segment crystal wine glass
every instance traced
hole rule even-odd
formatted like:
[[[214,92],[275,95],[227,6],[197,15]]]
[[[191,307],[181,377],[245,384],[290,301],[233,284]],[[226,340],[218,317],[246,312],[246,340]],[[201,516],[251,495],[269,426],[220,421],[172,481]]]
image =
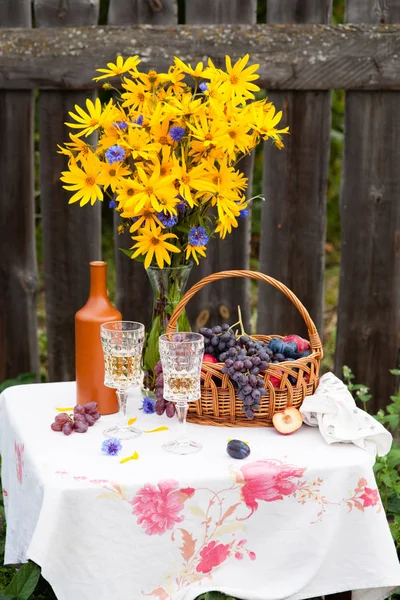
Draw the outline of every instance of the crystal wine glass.
[[[202,449],[201,443],[186,439],[186,419],[188,408],[188,402],[199,400],[201,395],[200,386],[200,376],[204,347],[204,339],[201,334],[186,332],[162,334],[159,339],[159,346],[164,378],[164,400],[175,402],[177,415],[180,425],[180,434],[177,439],[164,444],[163,448],[167,451],[178,454],[189,454],[197,452]]]
[[[127,389],[131,386],[140,385],[142,378],[141,361],[145,329],[143,324],[131,321],[113,321],[104,323],[100,327],[100,333],[105,365],[105,374],[104,385],[116,389],[119,406],[119,423],[103,432],[108,437],[114,437],[118,439],[130,439],[141,434],[142,430],[127,425]]]

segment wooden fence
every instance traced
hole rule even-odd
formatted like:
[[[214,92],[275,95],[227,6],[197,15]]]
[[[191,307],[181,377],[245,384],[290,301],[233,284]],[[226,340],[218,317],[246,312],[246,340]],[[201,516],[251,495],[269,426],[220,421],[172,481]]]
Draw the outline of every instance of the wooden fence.
[[[370,385],[375,395],[375,407],[385,404],[396,383],[388,371],[398,363],[400,311],[399,233],[400,217],[400,63],[400,9],[398,0],[346,0],[346,25],[331,26],[331,0],[267,0],[267,24],[256,24],[257,0],[185,0],[185,24],[178,24],[177,0],[109,0],[108,25],[98,26],[99,0],[33,0],[34,28],[30,0],[0,0],[0,381],[21,372],[38,371],[36,312],[37,277],[33,178],[34,174],[34,101],[38,89],[40,148],[40,196],[43,237],[49,380],[62,380],[74,378],[74,314],[85,302],[88,292],[88,263],[101,257],[101,208],[68,206],[68,194],[60,187],[59,174],[65,167],[65,158],[56,153],[56,145],[68,138],[64,124],[69,110],[97,92],[92,79],[95,68],[115,59],[117,54],[142,56],[144,68],[166,68],[175,54],[193,63],[210,57],[220,66],[228,52],[234,59],[249,52],[252,61],[260,64],[261,84],[274,102],[284,110],[284,120],[292,130],[283,152],[265,146],[263,188],[265,199],[261,219],[260,269],[287,284],[301,299],[322,331],[327,177],[330,141],[331,89],[346,89],[345,143],[340,207],[342,228],[340,286],[335,369],[340,374],[343,363],[352,367],[358,380]],[[126,318],[148,321],[150,290],[142,265],[116,252],[117,304]],[[228,268],[249,268],[250,220],[246,220],[227,240],[211,242],[207,260],[193,273],[193,281],[211,272]],[[241,304],[249,318],[249,282],[230,280],[207,288],[189,305],[192,319],[205,309],[214,321]],[[271,289],[261,288],[259,294],[257,331],[267,333],[304,332],[303,326],[291,305]],[[244,167],[251,182],[253,166],[251,157]]]

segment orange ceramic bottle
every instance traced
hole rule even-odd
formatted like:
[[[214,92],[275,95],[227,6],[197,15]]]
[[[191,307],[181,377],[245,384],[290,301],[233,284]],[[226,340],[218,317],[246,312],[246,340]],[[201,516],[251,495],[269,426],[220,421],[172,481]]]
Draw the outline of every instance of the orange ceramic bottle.
[[[90,293],[87,303],[75,314],[75,344],[77,404],[85,404],[91,401],[97,402],[99,412],[104,415],[118,412],[118,401],[115,389],[104,387],[104,359],[100,337],[100,326],[103,322],[122,320],[121,313],[113,307],[108,298],[106,284],[106,262],[94,261],[90,263]]]

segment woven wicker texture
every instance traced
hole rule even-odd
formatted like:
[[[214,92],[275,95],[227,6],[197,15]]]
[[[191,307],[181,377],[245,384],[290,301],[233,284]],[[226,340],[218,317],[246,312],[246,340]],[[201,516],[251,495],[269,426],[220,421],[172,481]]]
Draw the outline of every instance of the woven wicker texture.
[[[235,388],[228,375],[222,373],[223,363],[203,363],[202,372],[201,399],[197,402],[190,403],[187,420],[198,424],[220,426],[249,427],[272,426],[272,418],[274,414],[289,406],[300,407],[305,397],[314,393],[318,384],[320,365],[323,354],[321,341],[315,325],[305,307],[290,289],[278,281],[262,273],[244,270],[231,270],[212,274],[202,279],[188,290],[172,314],[167,332],[175,332],[178,318],[188,302],[205,285],[224,278],[235,277],[244,277],[266,282],[273,286],[289,298],[301,315],[307,327],[312,354],[305,358],[270,365],[264,376],[265,387],[267,394],[261,398],[260,406],[253,419],[248,419],[242,411],[243,403],[236,395]],[[267,342],[273,337],[283,337],[278,335],[257,335],[251,336]],[[270,380],[271,375],[279,379],[279,386],[274,387]],[[297,379],[293,386],[287,376],[292,375]]]

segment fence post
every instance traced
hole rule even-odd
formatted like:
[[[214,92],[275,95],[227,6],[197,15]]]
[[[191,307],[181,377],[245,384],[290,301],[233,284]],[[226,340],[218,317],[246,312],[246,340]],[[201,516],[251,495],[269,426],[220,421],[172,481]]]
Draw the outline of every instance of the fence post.
[[[249,331],[250,315],[251,310],[250,301],[250,280],[232,278],[219,281],[202,289],[190,302],[187,310],[191,321],[196,321],[196,326],[202,326],[208,323],[215,325],[226,320],[232,323],[237,322],[237,306],[240,305],[246,330]],[[230,234],[223,240],[216,238],[211,239],[208,245],[207,258],[200,261],[200,265],[194,268],[190,280],[190,285],[213,272],[232,269],[250,269],[251,213],[250,209],[247,219],[239,219],[239,227]],[[186,0],[185,9],[185,19],[187,24],[256,24],[256,0],[248,0],[244,2],[237,0]],[[248,179],[247,198],[252,197],[252,185],[254,161],[254,153],[241,160],[240,168]],[[229,46],[226,53],[229,54]]]
[[[399,286],[400,268],[399,240],[400,232],[400,120],[399,115],[400,91],[380,91],[364,92],[348,91],[346,95],[345,130],[345,144],[340,205],[341,211],[342,247],[335,370],[340,377],[343,365],[348,365],[354,372],[356,380],[369,386],[373,395],[369,408],[374,411],[385,406],[396,387],[396,379],[389,374],[389,369],[394,368],[398,365],[400,322],[400,290]],[[398,3],[372,0],[347,0],[346,21],[354,23],[400,23],[400,7]]]
[[[278,151],[268,140],[264,147],[264,176],[263,185],[265,202],[262,208],[260,255],[260,270],[285,283],[302,301],[322,334],[323,316],[324,253],[326,225],[326,191],[330,144],[331,100],[329,91],[283,91],[269,93],[268,97],[283,113],[283,123],[290,126],[290,136],[284,136],[285,149]],[[305,334],[305,326],[301,318],[286,299],[279,298],[271,286],[259,290],[258,311],[258,331],[284,334],[294,333]],[[329,23],[331,16],[331,0],[305,0],[301,4],[295,0],[268,0],[267,11],[268,23]],[[302,52],[307,54],[307,46]]]
[[[150,319],[152,304],[152,290],[146,273],[143,264],[129,258],[117,248],[130,248],[134,243],[129,232],[119,235],[115,234],[116,240],[115,262],[116,266],[116,303],[124,318],[141,322],[147,325]],[[167,0],[162,3],[155,0],[144,2],[140,0],[134,0],[128,3],[124,0],[110,0],[108,18],[108,24],[113,25],[152,24],[177,24],[177,5],[176,0]],[[115,232],[120,218],[115,213],[114,228]],[[144,63],[139,67],[145,69]]]
[[[67,158],[57,153],[57,145],[68,140],[68,134],[71,130],[64,125],[64,121],[71,121],[67,111],[74,111],[75,104],[85,107],[85,98],[95,99],[94,92],[62,90],[58,91],[41,90],[39,98],[40,164],[40,195],[43,230],[44,272],[46,307],[46,321],[48,337],[48,372],[50,381],[70,380],[75,378],[75,363],[74,314],[86,302],[89,291],[89,261],[101,259],[101,205],[79,207],[79,203],[72,205],[67,204],[72,193],[63,190],[59,178],[62,171],[67,169]],[[40,27],[96,25],[98,17],[98,0],[75,0],[71,3],[62,5],[51,0],[34,0],[36,24]]]
[[[0,179],[1,183],[0,206],[0,290],[0,381],[23,373],[32,372],[39,373],[36,308],[37,275],[35,228],[35,212],[33,175],[34,157],[33,126],[34,102],[34,93],[30,90],[0,91],[0,145],[2,156],[0,163]],[[18,2],[8,0],[0,3],[0,27],[31,27],[30,0],[22,0]]]

